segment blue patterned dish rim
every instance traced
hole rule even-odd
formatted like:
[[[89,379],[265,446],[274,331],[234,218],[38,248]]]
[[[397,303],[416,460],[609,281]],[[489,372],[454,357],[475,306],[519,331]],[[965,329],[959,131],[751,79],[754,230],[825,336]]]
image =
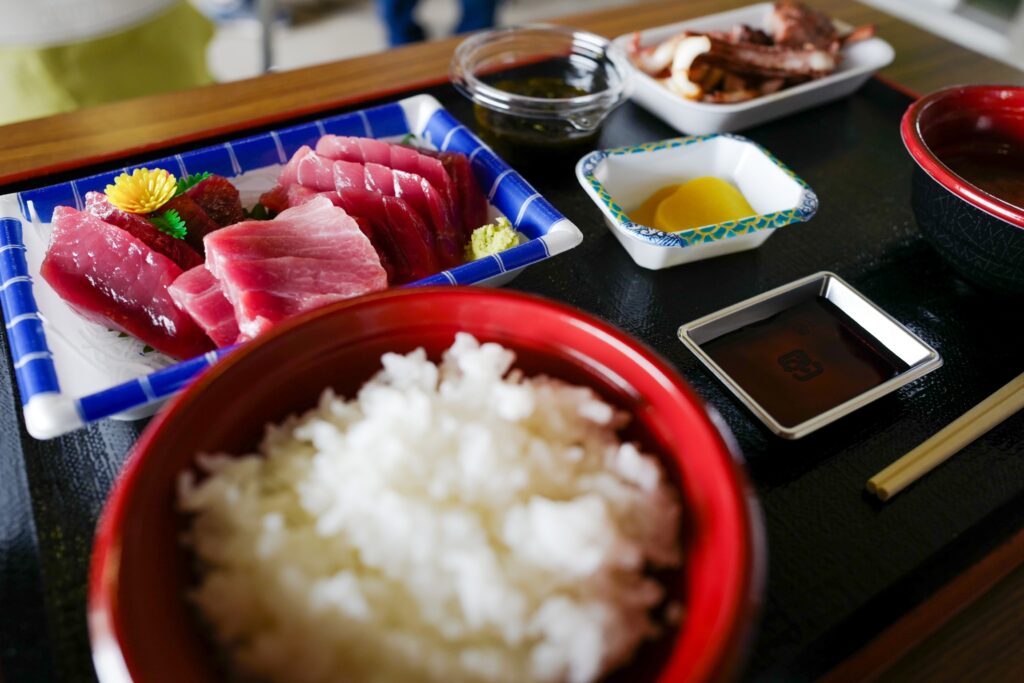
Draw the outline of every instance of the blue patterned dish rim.
[[[762,146],[743,136],[726,133],[718,133],[706,135],[677,137],[661,141],[594,151],[583,157],[580,164],[582,178],[588,184],[607,215],[632,236],[645,242],[659,246],[683,248],[713,242],[809,220],[816,214],[819,204],[817,196],[807,183]],[[633,222],[596,175],[597,168],[607,157],[634,154],[650,153],[687,146],[711,140],[717,138],[733,139],[753,146],[802,187],[802,193],[796,207],[766,214],[762,214],[674,233],[665,232],[655,228]]]
[[[225,347],[84,396],[62,394],[53,355],[47,342],[46,323],[36,303],[23,235],[23,221],[32,221],[30,205],[38,216],[49,216],[58,204],[82,208],[86,192],[103,189],[115,176],[144,166],[165,168],[184,175],[206,171],[230,177],[284,162],[302,145],[313,145],[324,134],[390,138],[411,134],[441,151],[455,151],[468,155],[473,173],[491,205],[507,217],[526,240],[512,249],[449,269],[404,286],[469,285],[508,277],[515,271],[571,249],[582,241],[582,233],[532,186],[429,95],[418,95],[387,104],[327,117],[47,186],[26,190],[16,194],[20,215],[0,215],[0,299],[17,383],[29,433],[38,438],[51,438],[86,424],[161,401],[182,389],[193,377],[236,347]]]

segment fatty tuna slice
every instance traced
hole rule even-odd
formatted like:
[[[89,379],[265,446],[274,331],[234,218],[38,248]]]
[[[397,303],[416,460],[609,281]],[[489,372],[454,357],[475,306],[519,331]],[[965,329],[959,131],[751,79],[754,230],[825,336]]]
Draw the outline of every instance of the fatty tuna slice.
[[[241,203],[239,191],[227,178],[217,175],[212,175],[193,186],[186,193],[214,222],[223,227],[245,220],[245,212]]]
[[[319,192],[294,184],[288,191],[289,202],[293,206],[306,203],[316,196],[324,197],[353,217],[382,257],[382,265],[387,269],[389,284],[402,284],[424,278],[441,270],[433,245],[433,239],[429,228],[416,212],[402,199],[355,187],[346,189],[344,193],[332,192]]]
[[[203,264],[180,274],[168,288],[168,292],[176,304],[183,310],[199,325],[218,347],[229,346],[239,340],[239,330],[233,306],[227,298],[219,282]]]
[[[179,359],[189,358],[202,354],[213,347],[209,339],[187,314],[177,308],[167,289],[183,271],[177,264],[125,230],[105,222],[96,216],[67,207],[58,207],[54,213],[51,241],[40,270],[41,275],[67,304],[86,319],[133,336],[157,350]]]
[[[351,217],[325,197],[315,197],[304,204],[286,210],[271,221],[247,221],[216,231],[206,237],[207,267],[221,283],[228,299],[233,305],[241,334],[253,337],[288,317],[336,301],[383,289],[387,286],[386,274],[370,242]]]
[[[278,184],[285,187],[297,184],[319,191],[330,191],[334,189],[333,160],[317,155],[309,146],[301,146],[286,165],[278,179]]]
[[[395,283],[395,270],[385,246],[385,240],[386,226],[382,227],[376,225],[375,222],[366,217],[348,213],[354,219],[362,232],[370,241],[378,255],[382,266],[385,270],[389,284]],[[332,201],[334,205],[343,207],[343,202],[336,192],[319,192],[296,184],[284,190],[288,206],[298,206],[305,203],[318,196],[322,196]]]
[[[299,147],[296,151],[285,165],[278,179],[278,185],[285,187],[298,183],[298,165],[302,159],[313,152],[313,149],[307,145]]]
[[[128,213],[114,206],[105,194],[100,192],[88,192],[85,197],[85,211],[108,223],[128,232],[154,250],[170,259],[183,270],[187,270],[203,263],[203,257],[185,241],[171,236],[159,230],[151,223],[141,216]]]

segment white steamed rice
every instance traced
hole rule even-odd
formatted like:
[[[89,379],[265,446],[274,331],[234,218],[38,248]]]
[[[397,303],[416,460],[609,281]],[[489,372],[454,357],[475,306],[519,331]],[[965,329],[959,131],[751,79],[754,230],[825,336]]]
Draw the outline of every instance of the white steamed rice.
[[[664,600],[663,588],[645,574],[645,568],[677,565],[680,505],[655,459],[618,440],[615,432],[628,420],[590,390],[545,377],[523,378],[511,369],[513,352],[460,333],[438,367],[420,349],[407,355],[385,354],[381,371],[348,402],[325,390],[317,408],[268,429],[258,453],[236,458],[225,455],[200,457],[201,467],[211,474],[197,485],[191,475],[182,475],[180,507],[192,516],[186,541],[199,560],[202,578],[192,597],[234,666],[247,676],[280,682],[543,681],[590,682],[627,660],[642,640],[656,633],[648,612]]]

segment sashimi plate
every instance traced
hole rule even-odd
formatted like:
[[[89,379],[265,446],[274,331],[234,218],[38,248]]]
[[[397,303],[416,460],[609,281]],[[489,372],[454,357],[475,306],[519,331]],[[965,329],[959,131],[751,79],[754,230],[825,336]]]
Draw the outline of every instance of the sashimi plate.
[[[430,95],[419,95],[380,106],[325,118],[48,186],[0,196],[0,299],[27,429],[34,438],[49,439],[103,418],[136,419],[153,414],[161,402],[184,387],[192,378],[234,347],[226,347],[180,363],[144,345],[141,341],[80,318],[64,303],[38,274],[51,234],[50,218],[55,206],[66,205],[81,209],[86,192],[103,189],[115,176],[138,167],[161,168],[184,175],[208,172],[228,177],[239,190],[246,207],[255,203],[261,193],[272,187],[284,163],[301,145],[313,145],[325,134],[359,136],[395,141],[413,136],[413,144],[437,150],[467,154],[477,181],[489,202],[491,216],[505,215],[520,234],[521,244],[508,250],[443,271],[405,286],[504,284],[523,268],[573,248],[581,242],[583,233]]]

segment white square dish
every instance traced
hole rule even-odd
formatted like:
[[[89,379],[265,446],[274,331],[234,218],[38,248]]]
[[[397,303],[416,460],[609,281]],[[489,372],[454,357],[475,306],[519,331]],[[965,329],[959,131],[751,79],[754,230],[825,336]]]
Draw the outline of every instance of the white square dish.
[[[874,37],[850,45],[842,50],[842,59],[835,72],[825,77],[780,90],[775,93],[739,103],[719,104],[688,100],[670,91],[651,77],[635,69],[632,99],[681,132],[698,135],[741,130],[849,95],[877,71],[894,61],[893,47],[881,38]],[[760,3],[742,8],[646,30],[639,33],[641,46],[653,46],[683,31],[727,31],[739,23],[760,29],[773,8],[772,3]],[[634,34],[617,37],[613,43],[626,52]]]
[[[607,225],[638,266],[655,270],[759,247],[778,227],[809,220],[817,211],[818,199],[810,187],[764,148],[744,137],[726,134],[678,138],[634,146],[595,151],[581,158],[576,167],[576,175],[584,189],[604,214]],[[758,215],[671,234],[633,222],[624,207],[637,207],[658,188],[710,175],[728,181],[737,187]]]

